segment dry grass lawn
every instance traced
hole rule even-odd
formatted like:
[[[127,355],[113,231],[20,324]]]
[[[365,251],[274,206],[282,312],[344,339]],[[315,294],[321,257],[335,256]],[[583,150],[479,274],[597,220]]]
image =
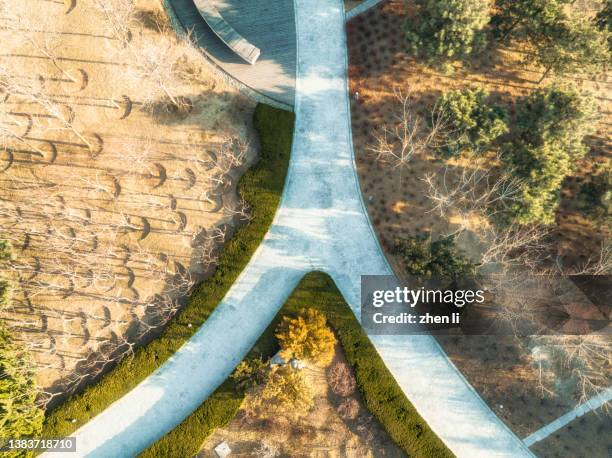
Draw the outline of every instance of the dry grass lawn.
[[[0,16],[2,76],[22,91],[0,93],[0,183],[0,236],[12,242],[16,259],[2,269],[15,283],[13,307],[0,315],[35,354],[38,384],[50,393],[64,393],[100,370],[119,353],[123,354],[173,315],[192,285],[212,268],[227,223],[231,225],[239,208],[233,186],[255,153],[250,119],[255,105],[211,74],[198,51],[176,40],[158,1],[140,0],[129,24],[129,46],[120,42],[92,1],[52,2],[6,0],[7,9]],[[176,111],[162,87],[181,104]]]

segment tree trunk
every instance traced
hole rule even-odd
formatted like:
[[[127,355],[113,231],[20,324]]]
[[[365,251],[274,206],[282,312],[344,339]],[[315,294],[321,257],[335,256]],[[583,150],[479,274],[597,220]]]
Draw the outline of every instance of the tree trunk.
[[[516,19],[504,33],[500,40],[500,42],[506,43],[506,40],[512,31],[513,31],[520,21],[520,17],[519,19]]]
[[[547,77],[551,70],[552,69],[552,65],[549,65],[546,69],[545,71],[538,82],[538,85],[542,83],[543,80]]]

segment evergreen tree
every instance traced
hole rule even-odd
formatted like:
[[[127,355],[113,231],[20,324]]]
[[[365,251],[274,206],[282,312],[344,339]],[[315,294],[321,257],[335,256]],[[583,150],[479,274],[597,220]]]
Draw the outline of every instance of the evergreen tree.
[[[511,35],[527,37],[535,39],[539,36],[546,35],[548,28],[553,27],[557,23],[565,19],[566,15],[564,9],[575,0],[495,0],[495,6],[496,12],[493,16],[491,22],[494,33],[503,39]]]
[[[574,74],[595,74],[604,70],[611,58],[609,46],[610,31],[583,17],[579,13],[573,12],[569,6],[574,0],[496,0],[496,13],[492,19],[493,30],[504,38],[511,35],[525,43],[529,49],[528,56],[534,59],[545,68],[541,81],[552,71],[557,75]]]
[[[416,3],[419,9],[417,14],[407,22],[407,38],[414,53],[432,62],[442,62],[462,59],[483,48],[486,42],[485,28],[490,19],[489,2],[480,0],[417,0]]]
[[[578,93],[575,87],[555,85],[535,92],[521,102],[519,109],[514,141],[504,145],[503,158],[522,181],[522,199],[511,210],[516,221],[524,224],[536,222],[552,225],[560,197],[560,188],[563,180],[575,170],[576,162],[586,154],[588,148],[583,142],[584,137],[592,131],[593,121],[592,101]]]
[[[479,152],[487,151],[498,137],[509,131],[506,122],[506,113],[501,106],[492,105],[487,102],[488,92],[482,88],[469,89],[450,91],[442,95],[438,102],[441,117],[448,126],[448,137],[443,148],[444,155],[450,156],[464,151]]]
[[[569,18],[549,29],[549,34],[534,45],[538,62],[546,68],[540,80],[541,82],[551,71],[558,75],[577,74],[597,74],[604,70],[610,61],[611,55],[608,42],[611,34],[607,31],[603,31],[594,26],[592,22],[585,18]]]
[[[453,236],[446,237],[433,241],[430,234],[421,234],[416,236],[405,238],[396,238],[394,245],[394,252],[402,258],[403,264],[408,274],[416,276],[434,276],[452,278],[474,275],[475,265],[469,260],[464,255],[455,245]]]

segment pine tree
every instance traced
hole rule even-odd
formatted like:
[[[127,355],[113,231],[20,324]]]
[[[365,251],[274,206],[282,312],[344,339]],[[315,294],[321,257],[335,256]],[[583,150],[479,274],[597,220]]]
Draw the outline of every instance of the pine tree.
[[[471,276],[475,271],[475,266],[455,245],[453,236],[446,237],[433,241],[430,234],[421,234],[416,236],[405,238],[396,238],[393,251],[401,257],[407,274],[417,276],[437,276],[451,278],[455,278],[459,276]]]
[[[485,28],[490,19],[490,2],[479,0],[417,0],[416,3],[419,9],[416,15],[407,22],[407,38],[414,53],[433,62],[442,62],[462,59],[483,48],[486,42]]]
[[[448,136],[442,149],[446,156],[454,155],[463,151],[482,152],[489,150],[496,139],[508,131],[506,123],[506,113],[502,107],[488,103],[488,92],[482,88],[469,88],[462,90],[450,91],[442,95],[438,102],[438,109],[441,117],[447,125]]]
[[[535,92],[520,103],[514,141],[503,146],[503,159],[522,181],[522,199],[513,206],[512,213],[516,221],[523,224],[536,222],[546,224],[553,224],[560,197],[560,190],[563,180],[575,170],[577,161],[585,155],[588,149],[583,140],[586,135],[592,131],[594,114],[590,99],[582,95],[572,85],[555,85]]]
[[[534,59],[545,68],[541,78],[541,82],[551,71],[558,75],[575,74],[597,74],[604,70],[611,59],[609,44],[610,30],[606,27],[598,26],[598,22],[590,21],[577,12],[572,12],[570,6],[574,0],[496,0],[496,13],[492,21],[494,31],[504,39],[511,36],[523,42],[529,49],[527,60]],[[603,22],[605,15],[605,11],[601,17]]]

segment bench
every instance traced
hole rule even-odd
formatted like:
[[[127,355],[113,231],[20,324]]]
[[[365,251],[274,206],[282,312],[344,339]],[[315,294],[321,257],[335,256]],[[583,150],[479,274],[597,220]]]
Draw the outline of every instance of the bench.
[[[243,37],[232,27],[228,24],[217,9],[211,4],[210,0],[194,0],[194,3],[200,15],[216,35],[233,51],[241,58],[252,65],[256,62],[260,55],[260,50]]]

